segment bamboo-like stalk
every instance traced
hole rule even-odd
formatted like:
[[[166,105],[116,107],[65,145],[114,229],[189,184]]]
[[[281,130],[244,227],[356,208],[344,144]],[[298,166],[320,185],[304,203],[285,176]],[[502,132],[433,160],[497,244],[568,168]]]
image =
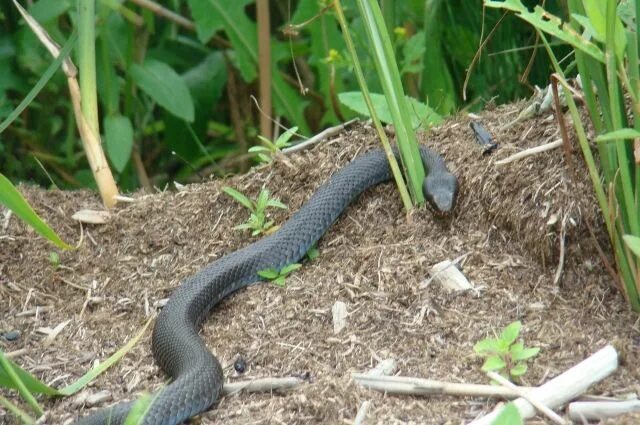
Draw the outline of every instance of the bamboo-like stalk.
[[[257,11],[258,43],[259,90],[260,94],[260,107],[261,111],[260,118],[260,130],[262,135],[266,138],[272,140],[272,127],[271,123],[272,107],[271,82],[271,64],[270,31],[270,21],[269,0],[256,0]]]
[[[85,152],[105,206],[110,209],[116,205],[117,187],[101,146],[97,96],[96,77],[95,42],[95,0],[78,0],[77,4],[78,10],[78,22],[79,40],[78,47],[79,75],[79,83],[74,77],[68,80],[77,123]]]

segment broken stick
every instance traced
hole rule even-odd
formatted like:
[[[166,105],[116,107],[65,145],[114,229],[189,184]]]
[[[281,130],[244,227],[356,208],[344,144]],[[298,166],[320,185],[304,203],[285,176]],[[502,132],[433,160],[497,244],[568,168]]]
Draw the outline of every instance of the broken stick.
[[[529,394],[546,406],[552,409],[560,406],[584,393],[590,386],[610,375],[618,367],[618,354],[613,346],[608,345],[583,361],[539,387],[529,390]],[[523,419],[535,416],[535,408],[523,398],[519,398],[513,402]],[[489,414],[470,423],[469,425],[489,425],[501,413],[503,405]]]

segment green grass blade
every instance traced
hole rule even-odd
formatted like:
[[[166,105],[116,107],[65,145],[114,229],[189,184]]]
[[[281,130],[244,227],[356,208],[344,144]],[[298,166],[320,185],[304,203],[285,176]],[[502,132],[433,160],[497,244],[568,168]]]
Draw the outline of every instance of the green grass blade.
[[[33,395],[26,386],[17,372],[6,357],[4,353],[0,351],[0,365],[11,380],[26,403],[31,407],[38,417],[42,416],[44,412]]]
[[[640,261],[640,237],[635,236],[631,235],[624,235],[623,238],[625,242],[628,247]]]
[[[137,400],[131,409],[131,410],[127,416],[123,425],[136,425],[141,424],[147,412],[153,401],[154,397],[150,394],[145,394]]]
[[[245,207],[250,211],[255,211],[255,206],[253,202],[247,197],[242,193],[230,187],[223,187],[223,191],[232,198]]]
[[[63,249],[73,249],[73,247],[62,240],[36,213],[20,193],[4,175],[0,174],[0,204],[4,205],[41,235],[57,246]]]
[[[411,111],[407,103],[402,85],[398,66],[379,5],[376,0],[356,0],[365,25],[365,29],[371,46],[371,51],[382,88],[392,117],[401,159],[407,175],[409,189],[415,201],[419,204],[424,203],[424,196],[422,192],[422,185],[425,175],[424,167],[421,160],[416,137],[411,122]]]
[[[20,115],[35,98],[45,86],[61,65],[63,61],[69,54],[75,44],[77,37],[75,30],[65,44],[59,55],[48,67],[44,73],[27,95],[0,125],[0,134]]]
[[[343,36],[349,52],[353,60],[354,71],[365,100],[370,111],[371,117],[388,159],[393,176],[396,183],[406,211],[411,211],[412,205],[411,198],[403,179],[401,172],[393,154],[391,148],[389,141],[377,115],[375,108],[371,99],[370,93],[362,70],[342,7],[340,0],[334,1],[334,8],[340,25],[343,32]]]
[[[8,371],[7,366],[11,368],[30,393],[38,393],[53,396],[61,395],[56,389],[46,385],[40,381],[28,372],[21,368],[5,356],[1,350],[0,353],[0,358],[4,358],[0,364],[0,387],[15,389],[19,389]]]
[[[153,317],[152,316],[145,324],[139,333],[115,353],[98,366],[90,370],[75,382],[61,389],[59,392],[62,395],[68,396],[76,393],[119,360],[134,347],[144,334],[152,321]]]
[[[35,419],[31,418],[28,414],[4,397],[0,395],[0,407],[4,407],[10,413],[17,417],[23,425],[31,425],[35,424]]]

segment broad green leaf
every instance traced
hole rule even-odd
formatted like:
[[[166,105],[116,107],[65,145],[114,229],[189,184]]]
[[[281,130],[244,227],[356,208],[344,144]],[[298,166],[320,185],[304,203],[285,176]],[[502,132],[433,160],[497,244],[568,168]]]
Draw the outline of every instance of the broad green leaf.
[[[442,117],[427,105],[417,100],[407,96],[409,106],[413,113],[411,115],[411,123],[414,130],[420,128],[427,128],[442,122]],[[340,102],[357,113],[369,117],[369,112],[361,92],[345,92],[338,95]],[[392,117],[390,112],[384,95],[381,94],[371,93],[372,102],[380,120],[385,123],[392,123]]]
[[[522,326],[520,321],[515,321],[507,326],[502,332],[500,336],[500,340],[508,346],[512,344],[517,338],[520,333],[521,327]]]
[[[606,42],[607,23],[606,20],[606,1],[598,0],[583,0],[584,9],[593,30],[595,39],[602,43]],[[627,41],[622,23],[618,16],[615,16],[614,33],[614,39],[616,54],[618,58],[622,58],[625,50]]]
[[[491,356],[486,359],[481,369],[486,372],[490,371],[494,371],[504,369],[507,365],[505,361],[501,358],[497,356]]]
[[[314,246],[307,251],[306,256],[307,256],[309,260],[313,260],[319,256],[320,254],[318,249]]]
[[[512,360],[517,361],[521,361],[526,360],[535,356],[539,353],[540,349],[539,347],[527,348],[522,347],[522,348],[519,347],[514,351],[515,343],[511,350],[511,356]]]
[[[630,128],[621,129],[606,133],[599,136],[596,139],[597,142],[609,142],[618,140],[623,139],[629,139],[640,138],[640,131]]]
[[[194,122],[194,106],[192,98],[185,81],[166,63],[155,60],[149,59],[143,65],[133,64],[130,70],[132,78],[135,82],[145,93],[162,107],[174,115],[188,122]]]
[[[244,80],[248,82],[254,81],[257,76],[258,55],[257,50],[257,24],[250,19],[245,12],[247,5],[254,3],[253,0],[239,0],[232,2],[225,0],[189,0],[191,14],[194,18],[199,39],[203,42],[207,42],[217,31],[224,30],[234,49],[230,52]],[[277,66],[277,62],[282,58],[277,54],[279,50],[287,53],[290,57],[288,45],[277,41],[272,41],[272,84],[274,107],[277,113],[288,117],[305,132],[309,131],[303,112],[308,102],[304,101],[297,92],[284,81]]]
[[[273,269],[265,269],[267,270],[262,270],[257,272],[259,276],[269,280],[271,280],[275,279],[280,276],[280,274],[277,270]]]
[[[500,349],[497,339],[490,338],[486,339],[480,341],[474,345],[474,351],[478,354],[488,354],[499,353]]]
[[[41,24],[44,24],[57,18],[69,9],[71,4],[69,0],[39,0],[31,5],[28,10],[32,17]]]
[[[491,425],[523,425],[523,421],[521,416],[516,406],[512,403],[508,403],[501,411],[499,415],[491,422]]]
[[[640,258],[640,237],[635,236],[631,235],[624,235],[623,238],[626,244],[633,253],[639,258]]]
[[[74,248],[65,242],[39,217],[20,193],[4,175],[0,174],[0,204],[2,204],[12,211],[17,216],[25,222],[42,236],[44,237],[60,248],[65,249],[72,249]]]
[[[133,128],[129,118],[121,115],[109,115],[104,120],[105,142],[108,156],[115,169],[120,173],[124,170],[130,158],[133,146],[134,138]]]
[[[300,269],[302,266],[301,264],[297,263],[292,263],[294,264],[290,264],[282,268],[280,272],[281,275],[287,275],[296,270]]]
[[[253,3],[253,0],[238,0],[231,2],[224,0],[189,0],[189,5],[191,9],[191,14],[194,18],[198,37],[203,44],[211,39],[216,32],[224,30],[232,45],[237,65],[245,81],[252,82],[257,76],[256,66],[257,60],[257,33],[256,24],[245,14],[245,9],[248,4]]]
[[[278,277],[272,281],[275,285],[283,287],[285,286],[285,276],[280,276]]]
[[[520,363],[509,370],[511,376],[517,377],[521,376],[525,374],[528,368],[526,364],[524,363]]]
[[[9,363],[20,379],[31,393],[43,394],[51,396],[55,396],[62,395],[59,391],[43,383],[28,372],[21,368],[12,361],[5,357],[5,360]],[[0,366],[0,387],[15,389],[16,388],[15,384],[8,374],[4,367]],[[0,357],[5,355],[0,351]]]
[[[224,192],[238,202],[251,211],[254,211],[255,209],[254,203],[247,197],[242,193],[232,188],[227,186],[222,188],[223,192]]]
[[[520,18],[529,23],[538,29],[552,35],[569,44],[573,47],[585,53],[600,62],[604,63],[604,54],[598,46],[571,28],[567,23],[563,23],[561,19],[547,12],[541,6],[536,6],[532,12],[519,0],[507,0],[501,1],[489,0],[485,0],[484,4],[486,7],[504,9],[513,11]]]

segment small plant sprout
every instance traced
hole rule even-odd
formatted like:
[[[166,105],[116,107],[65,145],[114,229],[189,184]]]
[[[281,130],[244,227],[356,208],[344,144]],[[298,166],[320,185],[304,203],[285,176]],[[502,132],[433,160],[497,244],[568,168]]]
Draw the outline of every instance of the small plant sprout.
[[[526,373],[527,367],[525,361],[537,355],[540,349],[538,347],[530,348],[525,348],[523,341],[516,342],[521,330],[522,325],[520,321],[515,321],[507,326],[502,332],[498,338],[489,338],[482,340],[475,344],[474,350],[477,354],[486,358],[481,370],[487,372],[494,371],[499,373],[507,378],[513,378],[517,379]]]
[[[309,260],[313,260],[319,256],[320,255],[319,250],[318,250],[316,245],[314,244],[306,253],[306,255]]]
[[[292,127],[278,137],[275,142],[273,142],[263,136],[257,135],[263,146],[254,146],[248,149],[248,152],[257,154],[258,159],[265,164],[272,161],[274,156],[283,149],[290,146],[290,139],[297,131],[299,127]]]
[[[60,265],[60,258],[57,252],[53,251],[51,251],[49,255],[49,261],[52,267],[57,269]]]
[[[491,425],[522,425],[523,421],[522,417],[519,411],[512,401],[503,408],[501,413],[492,421]]]
[[[285,280],[288,275],[302,266],[298,263],[294,263],[284,267],[278,271],[278,270],[273,268],[264,270],[258,271],[259,276],[268,280],[276,285],[283,287],[285,286]]]
[[[250,211],[250,217],[246,222],[234,227],[234,229],[241,230],[252,230],[252,236],[256,236],[271,229],[273,225],[273,221],[268,220],[265,212],[267,208],[272,207],[283,209],[289,208],[277,199],[270,199],[268,190],[263,188],[254,202],[242,193],[230,187],[224,187],[223,191],[232,198],[245,207]]]

